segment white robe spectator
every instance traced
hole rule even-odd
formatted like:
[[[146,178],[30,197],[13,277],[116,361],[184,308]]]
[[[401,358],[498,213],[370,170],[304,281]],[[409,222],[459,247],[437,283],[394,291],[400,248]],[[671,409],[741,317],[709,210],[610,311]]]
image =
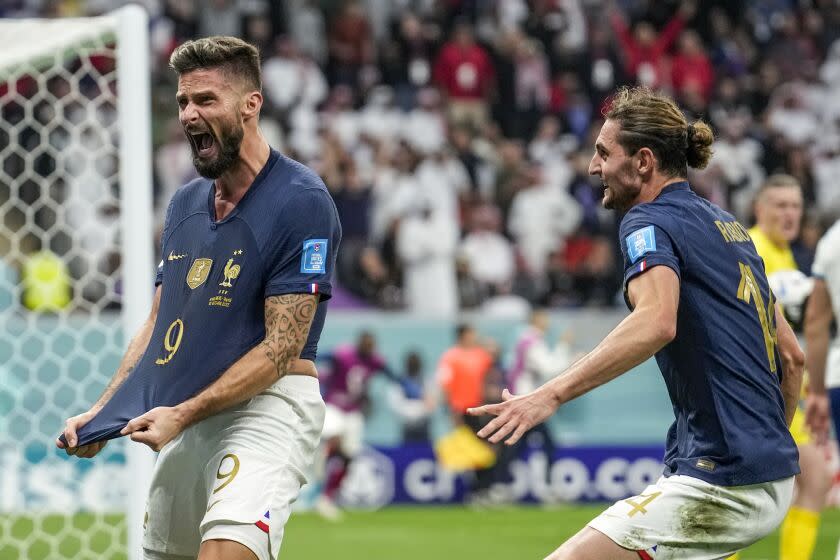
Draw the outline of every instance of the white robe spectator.
[[[405,217],[401,223],[397,235],[397,254],[402,262],[405,298],[407,309],[414,313],[429,315],[450,315],[458,310],[455,262],[455,253],[458,233],[456,224],[448,217],[432,211],[419,211]]]
[[[527,265],[530,275],[543,275],[547,259],[553,251],[563,249],[565,237],[577,230],[581,217],[581,210],[578,202],[563,189],[548,184],[535,184],[518,192],[514,197],[508,219],[508,229],[515,239],[517,248]]]
[[[265,62],[262,68],[264,91],[269,100],[282,110],[288,110],[298,104],[313,108],[324,100],[328,92],[328,85],[321,69],[311,60],[305,57],[293,56],[289,57],[273,56]]]
[[[498,232],[481,230],[469,233],[462,241],[460,251],[468,263],[470,274],[473,278],[484,284],[495,285],[509,283],[513,281],[516,270],[515,256],[513,247],[510,241]]]
[[[423,198],[429,206],[442,213],[457,224],[458,221],[458,197],[468,191],[470,182],[469,176],[463,164],[457,159],[447,154],[440,154],[426,159],[417,167],[416,174]]]

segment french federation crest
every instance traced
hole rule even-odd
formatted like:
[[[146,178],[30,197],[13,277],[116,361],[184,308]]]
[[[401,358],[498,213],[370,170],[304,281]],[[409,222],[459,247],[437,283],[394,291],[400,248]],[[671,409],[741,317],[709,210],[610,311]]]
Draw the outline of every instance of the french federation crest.
[[[193,263],[187,275],[186,282],[191,289],[195,289],[202,285],[207,279],[209,275],[213,260],[208,258],[198,258]]]

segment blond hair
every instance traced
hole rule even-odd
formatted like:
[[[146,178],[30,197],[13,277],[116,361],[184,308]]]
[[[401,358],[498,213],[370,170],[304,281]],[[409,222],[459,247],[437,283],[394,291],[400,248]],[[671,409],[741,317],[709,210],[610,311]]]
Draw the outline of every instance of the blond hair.
[[[662,172],[672,176],[686,176],[688,167],[701,169],[707,166],[712,153],[711,147],[714,137],[710,126],[699,119],[690,125],[674,101],[666,96],[642,87],[631,88],[625,87],[618,90],[610,105],[604,113],[605,118],[618,122],[620,129],[617,140],[627,154],[633,155],[642,148],[647,147],[654,153]]]
[[[214,36],[185,42],[175,49],[170,57],[169,64],[179,76],[189,72],[201,69],[220,69],[227,75],[238,79],[251,89],[262,90],[262,84],[259,52],[256,47],[236,37],[224,36]]]

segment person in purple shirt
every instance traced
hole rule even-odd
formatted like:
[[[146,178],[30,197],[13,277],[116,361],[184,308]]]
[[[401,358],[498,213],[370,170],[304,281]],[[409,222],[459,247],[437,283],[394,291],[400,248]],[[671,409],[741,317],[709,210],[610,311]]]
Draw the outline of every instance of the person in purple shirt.
[[[376,340],[371,332],[362,331],[355,345],[345,344],[337,346],[329,357],[331,371],[323,387],[323,396],[326,403],[326,412],[322,438],[325,450],[327,472],[324,491],[316,503],[316,508],[320,514],[329,519],[338,519],[341,515],[334,501],[352,461],[362,448],[364,429],[364,415],[368,383],[377,372],[392,376],[383,357],[376,352]]]

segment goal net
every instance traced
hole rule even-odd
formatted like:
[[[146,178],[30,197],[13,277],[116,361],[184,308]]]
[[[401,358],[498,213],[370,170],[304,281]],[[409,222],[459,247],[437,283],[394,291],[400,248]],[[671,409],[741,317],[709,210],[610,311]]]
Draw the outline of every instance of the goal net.
[[[68,457],[54,445],[67,417],[83,412],[96,400],[117,367],[129,335],[138,327],[150,308],[153,273],[152,251],[147,16],[139,7],[129,7],[99,18],[48,20],[0,20],[0,320],[0,558],[7,560],[136,558],[151,455],[137,445],[113,440],[94,461]]]

